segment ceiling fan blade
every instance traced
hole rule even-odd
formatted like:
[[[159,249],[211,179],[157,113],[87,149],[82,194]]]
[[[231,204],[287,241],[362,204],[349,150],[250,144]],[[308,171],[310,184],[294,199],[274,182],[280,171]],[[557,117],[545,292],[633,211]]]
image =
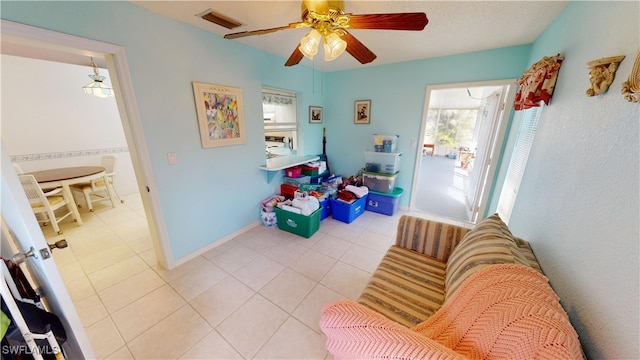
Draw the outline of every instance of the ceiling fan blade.
[[[327,0],[304,0],[303,3],[303,9],[304,11],[305,6],[307,10],[317,12],[315,13],[324,14],[329,14],[329,5]]]
[[[351,29],[369,29],[392,30],[413,30],[418,31],[424,29],[428,22],[428,20],[425,13],[419,12],[412,13],[400,13],[378,14],[363,14],[357,15],[349,14],[350,19],[349,23]]]
[[[301,61],[304,56],[297,46],[285,64],[285,66],[292,66],[296,65]]]
[[[345,30],[345,34],[341,38],[347,42],[347,46],[346,51],[362,64],[366,64],[371,62],[376,59],[377,56],[362,43],[351,34]]]
[[[300,22],[298,23],[292,23],[286,26],[284,26],[273,28],[257,30],[240,32],[227,34],[223,37],[226,39],[234,39],[239,38],[256,35],[261,35],[275,32],[279,31],[294,28],[298,28],[309,27],[312,25],[304,22]]]

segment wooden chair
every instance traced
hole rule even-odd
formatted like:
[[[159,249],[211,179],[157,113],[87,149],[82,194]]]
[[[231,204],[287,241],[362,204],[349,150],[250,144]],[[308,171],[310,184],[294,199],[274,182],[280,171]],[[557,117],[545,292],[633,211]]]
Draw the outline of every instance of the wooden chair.
[[[45,216],[37,221],[46,225],[50,221],[55,233],[62,234],[63,232],[59,227],[59,223],[67,217],[71,215],[75,219],[70,206],[70,202],[64,193],[61,188],[50,189],[45,192],[41,189],[38,183],[33,175],[18,175],[19,179],[30,203],[35,216],[43,214]],[[63,216],[56,216],[55,212],[66,206],[68,211]]]
[[[435,145],[433,144],[424,144],[423,147],[423,155],[427,155],[428,154],[431,156],[433,156],[435,151]]]
[[[111,200],[112,207],[116,207],[115,196],[119,199],[122,204],[123,202],[115,190],[114,183],[116,163],[117,158],[114,156],[106,155],[102,157],[101,167],[102,165],[105,169],[105,176],[91,181],[87,183],[76,184],[71,186],[72,191],[82,193],[89,211],[93,212],[93,202],[98,201],[107,200]]]

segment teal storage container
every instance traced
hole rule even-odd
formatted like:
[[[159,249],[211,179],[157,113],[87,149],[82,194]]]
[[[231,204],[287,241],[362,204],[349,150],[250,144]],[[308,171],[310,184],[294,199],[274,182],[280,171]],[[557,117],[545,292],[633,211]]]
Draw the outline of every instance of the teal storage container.
[[[322,206],[309,216],[298,214],[276,207],[275,209],[278,227],[279,229],[307,238],[311,237],[319,229],[321,213],[322,213]]]

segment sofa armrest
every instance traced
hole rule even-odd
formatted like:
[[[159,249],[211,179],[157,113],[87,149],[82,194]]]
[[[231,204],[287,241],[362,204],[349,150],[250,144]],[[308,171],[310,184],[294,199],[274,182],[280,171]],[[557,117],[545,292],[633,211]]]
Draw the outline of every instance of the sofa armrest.
[[[453,225],[438,222],[407,215],[402,215],[398,224],[395,245],[415,251],[436,258],[441,261],[446,263],[455,246],[460,242],[469,229]]]
[[[341,359],[467,359],[464,356],[417,332],[388,319],[366,307],[351,300],[342,300],[328,305],[323,309],[320,323],[320,327],[327,337],[327,348],[336,360]]]

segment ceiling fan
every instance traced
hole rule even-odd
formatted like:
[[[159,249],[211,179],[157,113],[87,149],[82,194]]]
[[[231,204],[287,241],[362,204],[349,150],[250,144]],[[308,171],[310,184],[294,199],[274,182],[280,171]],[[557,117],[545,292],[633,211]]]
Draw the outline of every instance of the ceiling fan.
[[[303,56],[313,59],[323,38],[324,57],[325,61],[332,61],[346,51],[362,64],[371,63],[377,56],[346,29],[400,30],[408,30],[419,31],[424,29],[428,22],[426,14],[421,12],[374,14],[356,14],[344,13],[344,1],[314,0],[303,0],[301,17],[302,21],[284,26],[274,28],[240,32],[225,35],[224,39],[235,39],[248,36],[261,35],[294,28],[312,28],[311,32],[304,36],[287,61],[284,66],[291,66],[296,65],[302,60]]]

